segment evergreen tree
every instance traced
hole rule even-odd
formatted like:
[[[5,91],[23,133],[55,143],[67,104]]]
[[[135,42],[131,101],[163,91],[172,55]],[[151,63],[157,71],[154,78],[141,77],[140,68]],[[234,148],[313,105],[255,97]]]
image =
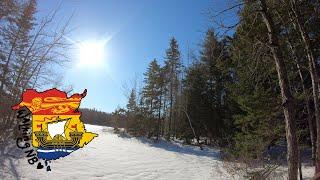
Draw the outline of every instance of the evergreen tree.
[[[135,112],[137,108],[136,97],[136,90],[134,89],[132,89],[130,94],[128,102],[127,107],[128,112],[133,113],[131,112]]]
[[[159,89],[158,81],[160,73],[160,67],[155,59],[150,63],[146,73],[143,75],[145,75],[145,79],[144,81],[145,85],[143,89],[143,98],[145,102],[145,104],[148,108],[151,114],[155,113],[156,110],[159,105],[158,106],[159,100],[159,93],[160,87]]]
[[[127,124],[126,128],[129,133],[135,134],[139,134],[141,129],[140,130],[141,125],[139,121],[139,119],[137,119],[137,113],[138,109],[136,101],[136,90],[134,89],[132,89],[129,96],[128,103],[126,106],[127,111],[126,112],[127,120]]]
[[[204,117],[204,121],[211,136],[217,138],[222,132],[224,128],[223,125],[223,116],[224,118],[222,107],[225,96],[224,78],[221,70],[219,65],[222,61],[224,55],[221,43],[217,39],[212,29],[209,29],[206,34],[206,36],[202,46],[202,50],[200,54],[200,61],[204,67],[203,76],[205,77],[206,87],[205,91],[202,92],[203,98],[207,100],[206,104],[207,109],[202,111],[209,113]]]
[[[145,81],[144,79],[145,86],[144,86],[142,94],[143,94],[142,98],[143,98],[145,103],[144,103],[148,108],[148,117],[150,122],[146,123],[150,126],[148,128],[150,132],[149,134],[155,135],[159,136],[160,126],[162,95],[162,86],[163,86],[161,82],[161,69],[156,60],[155,58],[150,64],[145,74]],[[156,121],[156,116],[158,116],[157,120],[158,122],[159,123],[154,122]]]
[[[206,136],[207,134],[206,129],[208,129],[206,124],[205,123],[208,118],[211,116],[207,113],[210,112],[210,107],[207,106],[208,102],[206,98],[204,97],[202,93],[206,91],[206,80],[204,74],[204,67],[203,65],[199,63],[194,63],[187,71],[186,78],[184,82],[185,86],[184,91],[185,97],[186,95],[186,106],[185,104],[186,109],[186,113],[188,113],[189,117],[191,120],[192,125],[196,132],[195,133],[199,136],[201,135]],[[188,131],[188,129],[192,128],[187,126],[188,128],[184,134],[185,138],[190,138],[190,131]],[[188,121],[187,117],[185,117],[186,121]]]
[[[174,104],[177,98],[178,89],[179,85],[179,74],[181,71],[181,60],[180,53],[177,41],[175,38],[171,38],[170,41],[170,45],[166,52],[165,63],[164,72],[165,70],[165,80],[167,91],[167,97],[169,101],[168,108],[169,108],[168,131],[167,135],[169,139],[171,137],[172,133],[175,133],[175,120],[174,113],[175,109],[174,108]]]
[[[265,44],[259,43],[257,39],[267,39],[265,27],[261,19],[256,20],[252,15],[252,6],[245,6],[241,14],[243,18],[242,24],[238,27],[232,42],[231,56],[232,62],[232,68],[234,73],[235,81],[229,87],[233,100],[237,103],[241,111],[233,116],[235,124],[237,128],[234,139],[235,146],[234,151],[237,155],[246,156],[245,158],[251,159],[261,158],[264,151],[271,143],[278,140],[283,134],[282,116],[281,105],[281,100],[279,96],[279,87],[277,83],[277,78],[273,60],[270,56],[266,55],[270,53],[268,48]],[[256,143],[258,139],[264,139],[260,143]]]

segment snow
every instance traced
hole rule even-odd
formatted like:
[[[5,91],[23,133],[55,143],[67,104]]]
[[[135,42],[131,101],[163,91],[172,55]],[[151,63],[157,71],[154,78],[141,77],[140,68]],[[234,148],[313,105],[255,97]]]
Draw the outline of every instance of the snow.
[[[0,179],[73,179],[126,179],[133,180],[178,179],[176,180],[195,179],[203,180],[210,179],[240,179],[240,177],[230,175],[227,171],[223,162],[219,158],[219,151],[205,148],[202,152],[198,147],[190,146],[184,146],[178,143],[170,143],[163,141],[156,143],[146,139],[140,139],[117,135],[113,133],[113,128],[90,125],[86,125],[86,129],[91,132],[97,133],[100,135],[83,148],[72,153],[68,156],[51,162],[50,165],[52,171],[48,172],[44,169],[36,170],[36,165],[30,166],[25,158],[15,161],[7,159],[4,164],[5,166],[0,168]],[[310,177],[313,172],[310,168],[305,172],[310,173]]]

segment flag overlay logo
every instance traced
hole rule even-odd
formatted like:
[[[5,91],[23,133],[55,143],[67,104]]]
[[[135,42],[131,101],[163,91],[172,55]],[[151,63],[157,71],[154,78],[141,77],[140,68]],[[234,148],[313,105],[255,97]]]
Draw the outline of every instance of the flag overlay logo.
[[[37,157],[46,161],[55,160],[68,155],[77,149],[82,148],[99,135],[91,132],[87,132],[83,123],[80,119],[81,113],[78,109],[81,101],[86,96],[87,90],[86,90],[81,94],[74,94],[68,97],[66,93],[55,88],[42,92],[38,92],[33,89],[27,89],[22,95],[22,101],[12,107],[15,110],[25,107],[30,110],[32,114],[31,132],[31,141],[33,148],[35,148],[37,153]]]

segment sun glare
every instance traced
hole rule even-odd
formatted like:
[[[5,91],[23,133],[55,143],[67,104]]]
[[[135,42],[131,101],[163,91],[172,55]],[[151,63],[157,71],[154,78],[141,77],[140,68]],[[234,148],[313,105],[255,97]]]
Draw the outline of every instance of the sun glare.
[[[96,67],[102,65],[105,54],[104,55],[105,43],[101,42],[93,41],[84,41],[86,42],[82,42],[79,47],[79,65],[82,66],[86,67],[90,66],[94,66]]]

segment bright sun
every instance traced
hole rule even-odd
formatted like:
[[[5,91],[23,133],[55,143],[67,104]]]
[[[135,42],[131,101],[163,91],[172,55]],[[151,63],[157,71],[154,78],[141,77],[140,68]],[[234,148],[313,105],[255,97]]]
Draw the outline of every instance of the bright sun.
[[[82,66],[88,67],[89,66],[94,66],[96,67],[102,65],[104,57],[105,53],[104,55],[105,44],[104,42],[92,41],[84,41],[86,42],[82,42],[79,47],[79,61],[80,59],[79,65]]]

